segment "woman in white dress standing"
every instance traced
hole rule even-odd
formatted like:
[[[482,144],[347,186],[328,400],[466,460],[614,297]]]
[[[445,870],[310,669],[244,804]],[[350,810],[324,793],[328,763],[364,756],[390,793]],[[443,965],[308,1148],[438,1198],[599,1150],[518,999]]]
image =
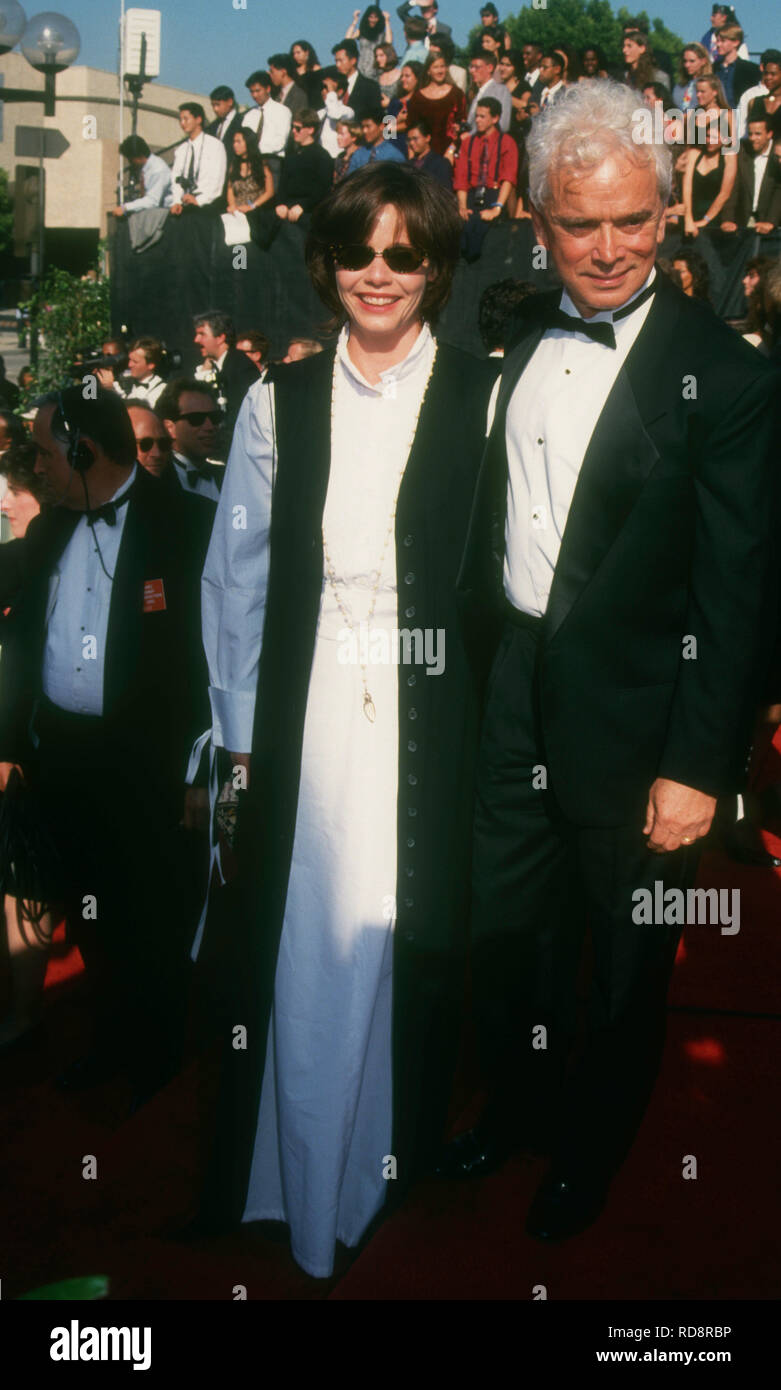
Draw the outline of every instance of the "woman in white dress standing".
[[[316,214],[306,253],[315,287],[343,325],[335,350],[276,370],[248,393],[238,420],[203,580],[204,636],[210,672],[214,743],[249,780],[237,837],[238,876],[213,895],[203,951],[209,960],[230,954],[234,992],[225,1020],[226,1061],[216,1148],[203,1208],[206,1222],[273,1220],[288,1223],[294,1259],[313,1276],[330,1276],[337,1241],[354,1248],[379,1211],[431,1159],[441,1135],[457,1042],[464,953],[477,700],[462,638],[454,593],[496,368],[436,341],[429,326],[449,292],[461,231],[451,198],[432,181],[403,166],[381,163],[337,186]]]

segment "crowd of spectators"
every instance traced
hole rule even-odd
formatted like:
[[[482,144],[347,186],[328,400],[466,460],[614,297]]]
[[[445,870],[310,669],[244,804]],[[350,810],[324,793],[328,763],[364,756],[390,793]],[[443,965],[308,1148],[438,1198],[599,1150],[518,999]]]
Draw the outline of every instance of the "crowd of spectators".
[[[179,118],[185,138],[175,151],[172,171],[136,136],[121,146],[135,177],[135,195],[114,210],[118,216],[160,207],[175,216],[220,212],[228,245],[251,240],[267,249],[284,223],[300,223],[304,233],[311,214],[333,184],[376,160],[406,161],[453,190],[465,221],[463,252],[468,259],[479,253],[487,224],[500,218],[529,218],[525,143],[536,117],[575,83],[613,78],[627,83],[650,108],[661,108],[667,138],[680,148],[671,211],[691,240],[711,222],[727,232],[751,226],[762,236],[779,225],[781,186],[781,50],[765,49],[757,66],[749,60],[744,34],[733,7],[714,3],[707,33],[685,45],[674,65],[668,52],[656,52],[640,19],[624,22],[621,63],[611,64],[597,45],[577,51],[565,41],[544,48],[530,39],[516,47],[494,4],[480,6],[480,34],[462,66],[451,30],[433,4],[399,6],[395,16],[375,5],[357,11],[323,65],[308,40],[295,40],[288,53],[275,53],[245,79],[250,108],[241,110],[233,88],[221,83],[212,92],[213,122],[197,102],[182,103]]]

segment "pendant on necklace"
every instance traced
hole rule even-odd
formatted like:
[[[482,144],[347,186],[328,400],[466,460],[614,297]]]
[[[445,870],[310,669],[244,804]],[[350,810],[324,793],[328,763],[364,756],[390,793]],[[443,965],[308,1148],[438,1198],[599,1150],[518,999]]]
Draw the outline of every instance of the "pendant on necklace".
[[[374,723],[376,718],[376,711],[374,703],[368,691],[367,691],[364,697],[363,706],[363,711],[369,722]]]

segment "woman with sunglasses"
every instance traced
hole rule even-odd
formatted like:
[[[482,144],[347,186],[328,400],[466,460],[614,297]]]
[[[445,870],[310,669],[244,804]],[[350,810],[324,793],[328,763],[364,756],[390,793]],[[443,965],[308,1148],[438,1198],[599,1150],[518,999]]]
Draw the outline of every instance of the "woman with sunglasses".
[[[238,994],[230,998],[231,1018],[246,1020],[251,1055],[226,1048],[220,1127],[201,1220],[286,1221],[295,1259],[314,1277],[330,1275],[337,1240],[354,1247],[386,1203],[396,1200],[414,1174],[430,1164],[442,1135],[459,1029],[468,889],[469,840],[477,712],[454,595],[496,368],[437,341],[430,328],[448,298],[459,249],[460,221],[449,193],[405,165],[385,163],[363,169],[336,187],[315,213],[306,252],[312,283],[341,329],[336,347],[304,361],[272,369],[271,381],[251,388],[239,418],[204,574],[204,636],[209,663],[215,739],[231,777],[248,786],[239,813],[235,880],[213,893],[203,950],[207,958],[233,946]]]

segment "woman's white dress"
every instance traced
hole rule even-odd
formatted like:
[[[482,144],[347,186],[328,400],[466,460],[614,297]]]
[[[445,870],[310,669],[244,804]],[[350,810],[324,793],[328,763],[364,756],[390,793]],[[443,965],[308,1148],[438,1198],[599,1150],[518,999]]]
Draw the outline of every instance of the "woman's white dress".
[[[312,1276],[326,1277],[332,1272],[335,1240],[354,1247],[384,1202],[391,1171],[392,1097],[391,1052],[392,940],[395,918],[398,770],[398,666],[388,663],[367,665],[367,682],[377,715],[372,724],[363,712],[364,688],[347,626],[330,583],[324,582],[305,721],[297,822],[278,962],[257,1133],[244,1221],[275,1219],[289,1223],[294,1257]],[[370,386],[350,362],[345,330],[337,348],[331,463],[323,526],[339,595],[358,632],[368,619],[377,570],[389,528],[368,651],[377,651],[377,634],[406,625],[398,621],[394,507],[434,353],[432,335],[424,328],[405,361],[384,374],[380,386]],[[269,461],[258,464],[259,439],[270,441],[269,388],[255,387],[240,416],[204,577],[205,634],[218,742],[238,753],[228,737],[230,692],[235,691],[246,744],[247,694],[254,688],[247,658],[240,592],[258,616],[249,549],[237,567],[233,508],[253,483],[268,492]],[[266,575],[268,518],[259,526],[264,539]],[[261,416],[261,431],[249,427],[252,413]]]

